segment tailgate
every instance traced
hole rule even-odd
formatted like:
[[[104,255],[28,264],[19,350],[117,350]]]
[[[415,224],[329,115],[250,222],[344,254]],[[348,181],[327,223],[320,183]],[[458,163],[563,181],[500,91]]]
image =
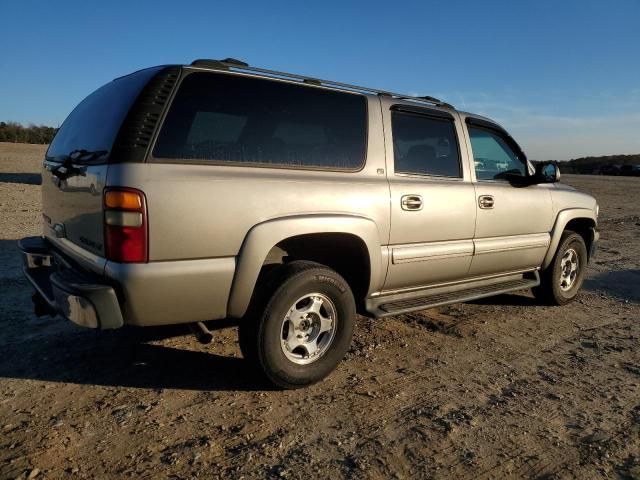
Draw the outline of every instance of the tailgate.
[[[56,162],[45,161],[42,173],[42,198],[44,225],[44,235],[55,243],[57,238],[65,238],[77,245],[99,256],[104,256],[103,237],[102,191],[104,187],[108,168],[107,164],[78,166],[79,173],[63,179],[53,173],[59,166]]]

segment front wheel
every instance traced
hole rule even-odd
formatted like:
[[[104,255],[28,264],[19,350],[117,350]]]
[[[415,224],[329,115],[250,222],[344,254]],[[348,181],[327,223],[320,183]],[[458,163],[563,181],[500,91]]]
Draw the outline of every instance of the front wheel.
[[[244,356],[249,359],[255,359],[268,379],[277,386],[284,388],[297,388],[317,382],[333,371],[349,349],[355,320],[355,301],[349,285],[337,272],[317,263],[298,261],[281,266],[272,276],[272,281],[257,287],[267,289],[262,308],[258,312],[243,319],[240,332]]]
[[[534,296],[544,304],[553,305],[564,305],[574,300],[578,293],[583,283],[588,261],[587,249],[583,239],[578,233],[567,231],[562,234],[560,243],[552,262],[541,275],[541,285],[532,289]]]

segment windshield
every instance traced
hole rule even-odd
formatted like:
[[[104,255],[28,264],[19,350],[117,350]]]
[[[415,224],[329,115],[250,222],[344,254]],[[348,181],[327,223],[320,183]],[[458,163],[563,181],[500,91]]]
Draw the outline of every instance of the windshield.
[[[116,79],[95,91],[83,100],[68,116],[55,136],[46,154],[47,160],[63,162],[70,157],[76,163],[94,161],[106,161],[119,130],[132,104],[148,81],[163,67],[155,67],[136,72],[132,74]]]

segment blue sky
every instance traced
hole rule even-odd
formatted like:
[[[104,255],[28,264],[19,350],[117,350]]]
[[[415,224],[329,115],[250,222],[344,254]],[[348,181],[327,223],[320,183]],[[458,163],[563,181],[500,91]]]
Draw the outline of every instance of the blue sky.
[[[469,2],[455,0],[412,2],[296,2],[135,1],[0,1],[0,27],[5,47],[0,55],[0,120],[57,126],[85,95],[113,78],[147,66],[168,63],[187,63],[196,58],[240,58],[253,65],[386,89],[441,97],[461,109],[483,114],[502,122],[533,159],[566,159],[587,155],[640,153],[640,0],[491,1]]]

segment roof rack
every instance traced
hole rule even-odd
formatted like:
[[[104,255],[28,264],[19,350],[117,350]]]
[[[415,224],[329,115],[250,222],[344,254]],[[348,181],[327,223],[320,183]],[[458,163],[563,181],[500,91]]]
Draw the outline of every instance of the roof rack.
[[[414,96],[366,87],[359,86],[338,82],[271,70],[254,67],[250,67],[248,63],[232,58],[227,58],[222,60],[206,59],[200,59],[194,60],[191,64],[192,66],[209,68],[221,70],[227,70],[251,72],[257,73],[274,78],[297,80],[312,85],[334,87],[353,92],[375,94],[388,97],[450,108],[454,106],[430,96]]]

